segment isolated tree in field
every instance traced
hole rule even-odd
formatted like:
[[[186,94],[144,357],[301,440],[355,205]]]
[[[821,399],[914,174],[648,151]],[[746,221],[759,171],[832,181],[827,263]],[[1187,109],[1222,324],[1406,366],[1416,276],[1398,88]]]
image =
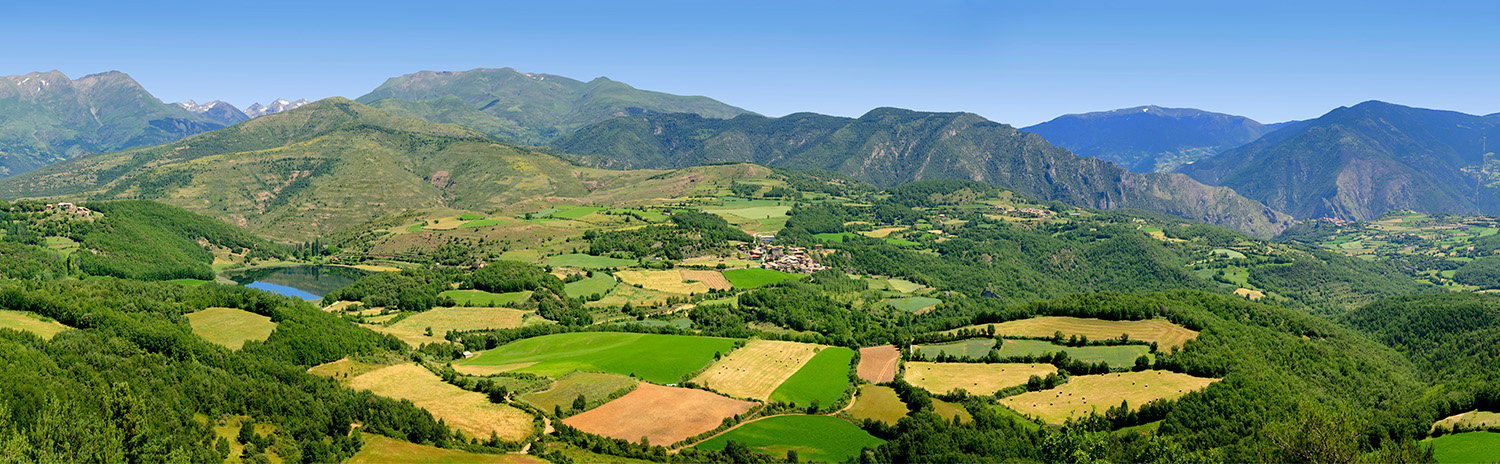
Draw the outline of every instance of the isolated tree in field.
[[[564,417],[563,411],[561,407],[561,405],[555,405],[554,410],[555,417],[556,416],[560,418]]]
[[[237,441],[242,444],[247,444],[253,442],[254,436],[253,421],[247,419],[242,422],[237,435]]]
[[[583,394],[579,394],[574,400],[572,404],[572,409],[576,411],[581,411],[585,409],[587,405],[586,399]]]

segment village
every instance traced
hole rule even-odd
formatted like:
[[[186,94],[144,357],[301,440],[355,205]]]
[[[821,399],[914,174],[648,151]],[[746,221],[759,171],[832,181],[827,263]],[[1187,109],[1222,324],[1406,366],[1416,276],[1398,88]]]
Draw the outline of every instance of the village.
[[[762,261],[760,268],[775,270],[783,272],[809,274],[826,269],[826,267],[813,261],[810,250],[803,247],[773,245],[765,243],[758,243],[754,248],[748,250],[749,259]],[[813,251],[822,249],[820,244]],[[742,249],[747,248],[742,245]]]

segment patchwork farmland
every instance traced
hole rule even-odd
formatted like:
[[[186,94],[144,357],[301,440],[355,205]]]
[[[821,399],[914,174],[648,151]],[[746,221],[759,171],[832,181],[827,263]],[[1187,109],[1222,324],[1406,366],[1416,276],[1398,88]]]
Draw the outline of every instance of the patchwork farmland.
[[[410,401],[417,406],[427,410],[450,425],[474,437],[489,437],[492,432],[502,439],[516,441],[532,434],[532,415],[508,405],[492,403],[484,394],[467,391],[446,382],[428,370],[415,364],[400,364],[372,371],[354,378],[348,383],[348,387],[358,390],[369,390],[374,394],[394,399]]]
[[[1173,347],[1181,347],[1186,341],[1198,337],[1198,332],[1187,329],[1163,319],[1157,319],[1134,321],[1115,321],[1087,318],[1045,316],[991,324],[974,325],[948,331],[950,333],[960,330],[984,330],[990,325],[995,325],[997,336],[1050,337],[1059,332],[1065,337],[1075,335],[1084,336],[1094,340],[1118,338],[1123,334],[1129,334],[1131,340],[1138,340],[1146,342],[1157,342],[1161,350],[1168,351]]]
[[[811,360],[822,347],[818,345],[781,341],[751,340],[743,347],[731,352],[694,379],[693,382],[710,387],[714,390],[731,397],[762,400],[767,400],[778,387]]]

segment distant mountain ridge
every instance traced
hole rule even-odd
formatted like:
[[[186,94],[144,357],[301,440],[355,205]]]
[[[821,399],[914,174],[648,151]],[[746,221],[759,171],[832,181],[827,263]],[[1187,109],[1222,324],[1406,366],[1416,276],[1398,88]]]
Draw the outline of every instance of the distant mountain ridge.
[[[294,102],[278,98],[269,105],[264,106],[257,103],[242,111],[229,103],[217,100],[206,103],[200,105],[193,100],[175,103],[184,109],[211,119],[227,126],[262,116],[286,111],[310,104],[306,99],[300,99]]]
[[[1010,188],[1034,198],[1102,209],[1137,208],[1169,213],[1263,236],[1271,236],[1287,226],[1291,218],[1224,188],[1209,187],[1177,173],[1134,174],[1102,159],[1079,157],[1032,134],[968,113],[928,113],[881,107],[855,119],[800,112],[776,119],[751,114],[723,120],[688,114],[655,114],[615,118],[583,129],[554,141],[551,146],[585,165],[621,169],[644,168],[672,168],[726,162],[749,162],[795,169],[824,169],[841,172],[885,188],[917,180],[952,178],[968,179]]]
[[[1181,166],[1255,140],[1274,129],[1245,117],[1187,108],[1166,108],[1155,106],[1142,106],[1108,111],[1065,115],[1021,130],[1038,134],[1052,143],[1065,148],[1080,156],[1091,156],[1110,161],[1133,172],[1170,172]]]
[[[401,115],[436,122],[465,125],[497,137],[529,145],[540,145],[585,126],[620,116],[656,113],[691,113],[712,118],[727,118],[751,112],[700,96],[682,96],[636,89],[626,84],[601,77],[585,82],[551,74],[525,73],[509,68],[449,72],[423,71],[390,79],[356,101]]]
[[[171,141],[189,135],[220,128],[223,124],[173,105],[161,102],[128,75],[115,71],[88,75],[73,80],[56,70],[0,78],[0,176],[22,173],[84,153],[110,151]]]
[[[1252,143],[1183,167],[1181,171],[1206,184],[1228,186],[1244,195],[1300,218],[1326,217],[1365,221],[1391,210],[1407,209],[1433,213],[1468,214],[1500,214],[1500,161],[1487,146],[1488,136],[1500,136],[1500,115],[1478,116],[1455,112],[1416,108],[1371,100],[1351,107],[1341,107],[1315,119],[1293,123]]]

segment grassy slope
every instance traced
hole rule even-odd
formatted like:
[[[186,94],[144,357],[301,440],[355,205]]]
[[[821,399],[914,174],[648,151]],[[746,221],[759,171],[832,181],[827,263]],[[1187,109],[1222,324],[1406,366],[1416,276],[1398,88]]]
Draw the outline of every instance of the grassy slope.
[[[727,353],[734,344],[734,339],[629,333],[568,333],[525,339],[507,344],[460,363],[468,365],[508,365],[520,363],[536,363],[516,371],[549,376],[555,376],[578,370],[600,371],[636,376],[645,380],[661,383],[676,383],[681,376],[699,369],[711,362],[715,352]]]

